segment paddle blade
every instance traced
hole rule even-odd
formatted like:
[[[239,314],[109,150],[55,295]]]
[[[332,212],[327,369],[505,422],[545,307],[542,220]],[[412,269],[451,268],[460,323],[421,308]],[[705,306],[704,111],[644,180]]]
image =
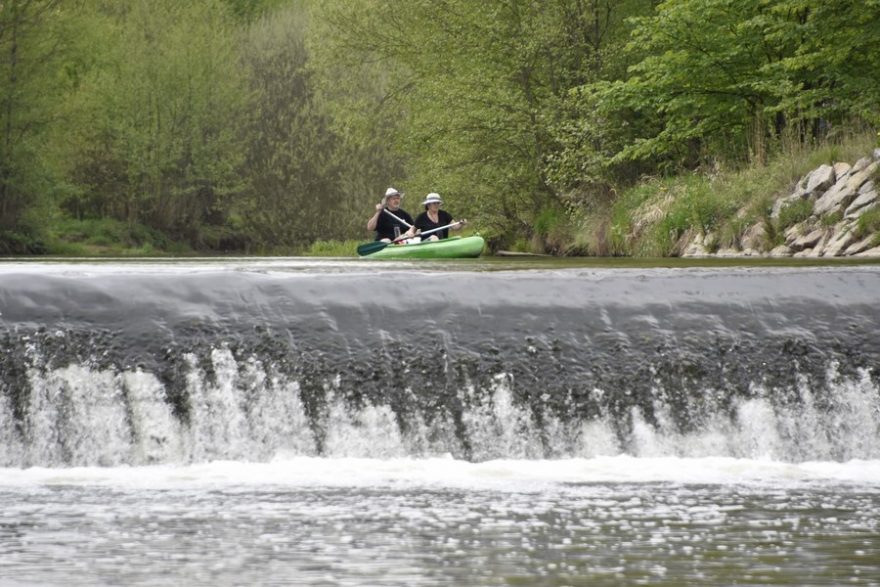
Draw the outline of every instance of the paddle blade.
[[[376,241],[368,243],[362,244],[357,247],[357,252],[359,256],[364,256],[369,255],[383,249],[388,246],[389,243],[387,243],[380,241]]]

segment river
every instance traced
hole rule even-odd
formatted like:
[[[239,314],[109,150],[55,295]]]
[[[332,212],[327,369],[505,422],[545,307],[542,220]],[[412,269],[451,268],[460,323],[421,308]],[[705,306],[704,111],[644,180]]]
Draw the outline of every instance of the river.
[[[0,585],[466,585],[880,585],[880,266],[868,265],[617,267],[573,261],[529,260],[391,263],[283,258],[279,259],[0,262]]]

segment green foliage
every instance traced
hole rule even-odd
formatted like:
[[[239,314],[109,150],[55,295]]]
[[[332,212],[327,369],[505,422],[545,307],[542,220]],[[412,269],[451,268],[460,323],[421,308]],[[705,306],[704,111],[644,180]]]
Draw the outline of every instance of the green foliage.
[[[43,206],[51,173],[43,156],[43,143],[53,120],[53,105],[62,89],[57,72],[70,39],[58,11],[58,0],[32,0],[0,2],[0,112],[0,230],[5,236],[0,237],[0,247],[9,251],[31,251],[38,235],[39,227],[34,224],[32,209]]]
[[[176,248],[164,233],[143,225],[130,225],[126,222],[110,219],[88,219],[84,220],[62,219],[53,223],[48,229],[49,250],[53,252],[74,245],[82,245],[82,251],[100,252],[110,250],[118,253],[122,249],[171,250]]]
[[[153,228],[141,224],[131,225],[126,222],[110,219],[91,219],[79,220],[57,215],[45,220],[40,254],[76,256],[152,256],[192,254],[192,249],[185,243],[170,240],[166,234]]]
[[[784,140],[809,141],[857,118],[878,125],[876,104],[880,103],[880,81],[863,73],[875,70],[880,59],[880,46],[872,42],[880,28],[880,5],[851,0],[833,4],[816,0],[793,0],[769,3],[764,0],[668,0],[659,4],[653,14],[633,19],[634,27],[628,51],[636,61],[626,77],[590,83],[572,93],[572,103],[584,125],[582,136],[589,140],[586,151],[563,139],[566,149],[561,156],[569,165],[594,175],[631,173],[635,164],[664,172],[710,164],[716,160],[738,161],[747,158],[761,165]]]
[[[0,256],[22,255],[43,254],[48,252],[44,243],[32,230],[14,230],[0,229]]]
[[[344,173],[344,160],[338,156],[342,142],[332,129],[330,117],[317,98],[306,45],[303,14],[290,10],[261,20],[251,27],[244,60],[248,75],[253,104],[241,136],[247,152],[242,168],[242,175],[247,181],[245,196],[239,209],[245,224],[255,236],[258,246],[302,246],[319,239],[351,232],[351,220],[337,215],[342,207],[340,179]]]
[[[624,16],[631,15],[631,5],[645,6],[648,2],[627,2],[563,0],[539,4],[528,0],[473,2],[466,0],[452,0],[442,3],[377,0],[353,6],[348,2],[326,2],[321,14],[333,25],[327,43],[356,69],[378,61],[385,63],[388,82],[384,108],[401,109],[407,126],[393,125],[385,130],[408,161],[408,187],[417,192],[440,191],[455,214],[477,217],[490,242],[504,234],[531,233],[535,215],[547,207],[566,203],[545,167],[558,148],[549,130],[566,116],[563,100],[569,88],[591,81],[617,65],[613,49]]]
[[[871,246],[880,246],[880,208],[874,207],[859,216],[855,229],[856,238],[863,239],[871,234],[875,235]]]
[[[193,4],[161,0],[121,8],[94,0],[90,17],[94,26],[89,44],[95,46],[99,61],[83,72],[69,103],[73,113],[81,118],[78,131],[81,147],[70,141],[71,178],[82,188],[63,203],[64,208],[79,218],[111,217],[134,224],[143,223],[198,246],[203,225],[221,224],[229,210],[228,196],[238,185],[235,170],[241,156],[234,123],[243,107],[245,96],[236,63],[231,21],[221,0],[204,0]]]
[[[812,201],[804,199],[798,199],[786,205],[781,209],[777,221],[778,231],[782,233],[787,229],[806,220],[812,215],[813,205]]]
[[[832,227],[842,221],[843,217],[843,212],[841,209],[830,214],[825,214],[820,216],[819,220],[821,225],[825,227]]]
[[[766,216],[769,200],[791,193],[793,183],[820,163],[855,159],[877,143],[880,53],[880,0],[757,0],[483,0],[217,0],[126,2],[103,0],[16,0],[0,6],[0,252],[137,250],[140,255],[187,245],[201,250],[279,252],[306,250],[313,241],[366,238],[365,221],[389,184],[408,192],[409,212],[427,191],[440,192],[454,217],[468,217],[493,248],[512,247],[563,254],[674,254],[692,234],[711,235],[714,244],[736,244],[746,229]],[[779,223],[765,223],[769,241],[778,241],[786,223],[805,212],[791,209]]]
[[[308,247],[303,254],[305,256],[330,257],[352,257],[356,256],[357,246],[363,243],[359,241],[349,240],[340,241],[336,240],[317,240]]]

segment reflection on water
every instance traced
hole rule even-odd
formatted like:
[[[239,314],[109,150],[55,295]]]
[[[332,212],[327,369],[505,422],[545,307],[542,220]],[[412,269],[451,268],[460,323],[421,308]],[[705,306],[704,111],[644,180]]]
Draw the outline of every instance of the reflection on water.
[[[880,490],[823,484],[776,487],[658,483],[630,484],[565,484],[539,491],[478,491],[436,488],[417,489],[222,485],[211,490],[187,488],[148,490],[66,485],[43,487],[36,491],[0,490],[0,584],[81,585],[233,585],[279,584],[294,585],[607,585],[634,584],[669,585],[876,585],[880,580]]]

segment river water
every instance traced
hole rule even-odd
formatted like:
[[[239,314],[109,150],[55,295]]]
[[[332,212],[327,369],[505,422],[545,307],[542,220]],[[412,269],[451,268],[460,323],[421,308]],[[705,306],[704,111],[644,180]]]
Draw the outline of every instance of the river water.
[[[377,263],[350,260],[224,259],[187,261],[0,262],[0,585],[72,585],[880,585],[880,268],[873,266],[615,268],[539,262]]]

